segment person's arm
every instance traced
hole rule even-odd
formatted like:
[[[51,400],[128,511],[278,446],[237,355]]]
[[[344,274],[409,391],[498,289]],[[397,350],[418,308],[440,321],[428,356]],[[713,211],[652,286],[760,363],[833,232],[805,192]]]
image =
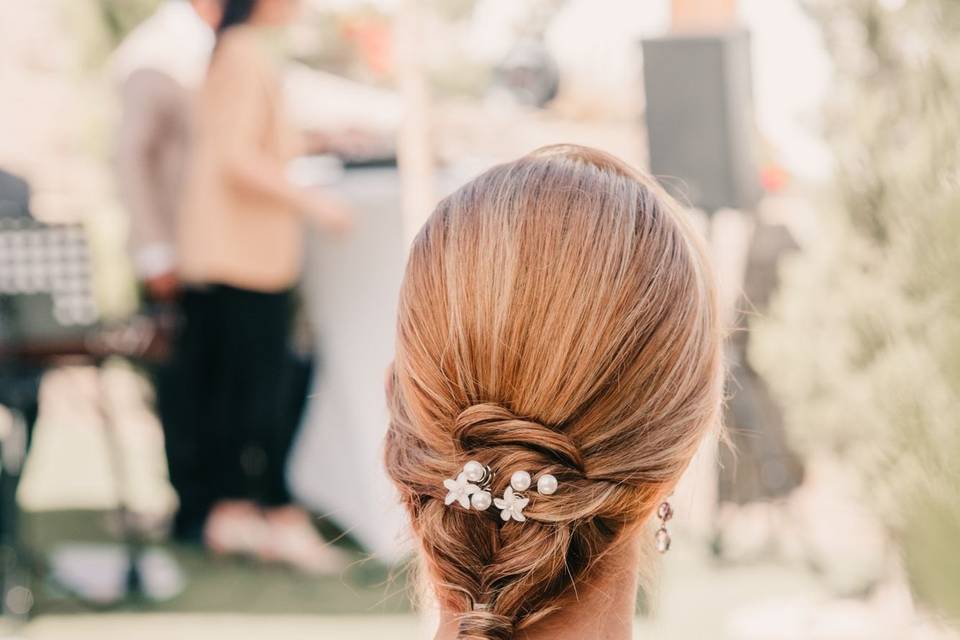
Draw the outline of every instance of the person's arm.
[[[262,133],[262,124],[268,116],[271,72],[254,36],[240,31],[225,34],[215,53],[207,79],[208,117],[216,119],[203,124],[217,128],[216,138],[222,154],[227,176],[238,188],[251,191],[262,197],[270,198],[291,209],[302,208],[307,194],[289,181],[282,163],[262,152],[259,137]]]
[[[333,228],[343,228],[345,215],[343,208],[335,199],[313,190],[304,189],[292,183],[287,174],[287,167],[276,159],[262,152],[259,137],[262,133],[261,123],[269,117],[271,72],[258,43],[249,33],[227,33],[219,44],[207,77],[206,96],[209,101],[207,105],[207,116],[214,119],[203,124],[216,127],[216,138],[228,178],[239,188],[273,200],[294,212],[306,214],[320,223]]]
[[[119,192],[130,217],[130,246],[135,268],[139,277],[146,281],[170,281],[175,268],[174,221],[168,217],[172,214],[161,206],[156,179],[156,157],[175,114],[171,114],[171,109],[176,109],[179,87],[173,79],[159,71],[144,69],[132,73],[121,86],[122,111],[117,151]]]

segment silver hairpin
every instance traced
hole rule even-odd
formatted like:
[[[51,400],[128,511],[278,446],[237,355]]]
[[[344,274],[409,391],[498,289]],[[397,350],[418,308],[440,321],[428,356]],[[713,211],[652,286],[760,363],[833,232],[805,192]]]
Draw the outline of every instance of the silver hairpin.
[[[511,520],[522,522],[526,520],[522,511],[530,501],[523,492],[530,487],[532,480],[528,471],[518,470],[511,475],[510,485],[505,490],[502,498],[494,499],[494,505],[501,510],[501,519],[505,521]]]
[[[489,466],[472,459],[466,463],[456,479],[446,479],[443,483],[448,492],[444,502],[448,506],[457,501],[464,509],[472,508],[479,511],[484,511],[492,505],[500,510],[501,519],[506,522],[511,520],[522,522],[526,520],[523,510],[531,500],[525,493],[533,483],[530,473],[524,470],[515,471],[511,476],[510,483],[501,498],[493,498],[490,491],[493,474]],[[556,477],[547,473],[539,476],[536,483],[537,493],[548,497],[556,492],[559,484]]]
[[[492,473],[489,467],[472,459],[464,465],[463,469],[458,475],[456,479],[446,479],[443,483],[448,492],[444,502],[448,506],[457,501],[465,509],[473,508],[480,511],[486,510],[492,503],[492,496],[489,490],[489,486],[492,479]]]

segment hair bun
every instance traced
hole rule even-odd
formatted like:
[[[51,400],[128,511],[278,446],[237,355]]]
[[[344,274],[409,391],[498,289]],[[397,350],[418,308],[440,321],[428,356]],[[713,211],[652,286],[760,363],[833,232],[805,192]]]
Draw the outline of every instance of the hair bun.
[[[546,458],[540,461],[540,466],[557,464],[580,473],[584,472],[583,456],[578,446],[563,432],[540,423],[532,419],[518,416],[502,405],[495,403],[483,403],[468,406],[456,417],[453,434],[463,452],[470,454],[497,449],[500,458],[513,453],[515,457],[534,456]],[[541,471],[537,467],[529,471]]]
[[[459,619],[458,640],[505,640],[525,635],[574,600],[595,575],[615,570],[617,543],[634,537],[690,461],[719,416],[723,388],[722,335],[706,248],[688,219],[653,180],[603,152],[565,144],[493,168],[442,200],[413,242],[398,302],[396,355],[388,392],[391,421],[385,448],[386,467],[406,506],[440,610]],[[533,484],[525,491],[522,524],[502,519],[502,511],[447,507],[445,479],[457,477],[471,459],[490,468],[481,486],[493,496],[505,496],[513,474],[526,471],[534,483],[549,474],[559,482],[556,492],[539,493]]]

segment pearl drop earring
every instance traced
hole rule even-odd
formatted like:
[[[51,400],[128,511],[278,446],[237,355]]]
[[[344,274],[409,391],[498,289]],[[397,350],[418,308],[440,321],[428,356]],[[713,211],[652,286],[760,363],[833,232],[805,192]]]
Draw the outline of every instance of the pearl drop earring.
[[[661,522],[660,526],[655,535],[655,540],[656,548],[659,553],[664,554],[670,549],[671,541],[670,535],[666,527],[667,523],[673,516],[673,511],[672,507],[668,501],[663,501],[658,508],[657,515]]]

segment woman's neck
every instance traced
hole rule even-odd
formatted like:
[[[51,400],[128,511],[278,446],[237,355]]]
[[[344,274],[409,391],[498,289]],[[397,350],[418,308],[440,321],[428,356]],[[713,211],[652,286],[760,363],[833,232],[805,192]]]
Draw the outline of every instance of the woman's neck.
[[[518,640],[629,640],[633,637],[632,632],[637,597],[639,569],[639,555],[636,543],[631,541],[610,552],[596,572],[597,577],[588,585],[577,585],[576,596],[559,611],[531,627],[518,636]],[[443,611],[434,640],[455,640],[457,633],[457,623],[454,615]]]

